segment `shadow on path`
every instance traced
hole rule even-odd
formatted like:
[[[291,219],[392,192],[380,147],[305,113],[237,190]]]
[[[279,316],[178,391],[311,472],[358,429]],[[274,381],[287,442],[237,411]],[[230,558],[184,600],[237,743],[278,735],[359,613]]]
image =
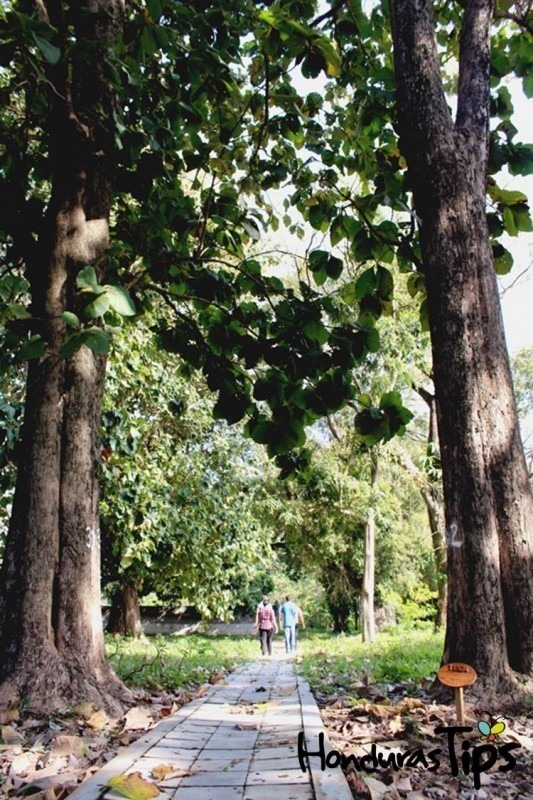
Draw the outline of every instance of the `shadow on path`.
[[[160,792],[156,800],[294,800],[352,800],[351,792],[340,769],[320,771],[320,758],[305,759],[306,771],[302,770],[298,756],[298,736],[303,730],[307,749],[312,752],[318,750],[318,734],[324,731],[317,706],[306,682],[295,674],[292,659],[276,651],[273,656],[248,663],[230,674],[225,681],[209,688],[203,696],[182,707],[175,715],[164,720],[117,756],[69,796],[69,800],[124,800],[123,796],[105,787],[110,778],[136,772],[155,784],[153,769],[163,764],[173,769],[165,779],[156,782]],[[326,736],[326,752],[331,749]]]

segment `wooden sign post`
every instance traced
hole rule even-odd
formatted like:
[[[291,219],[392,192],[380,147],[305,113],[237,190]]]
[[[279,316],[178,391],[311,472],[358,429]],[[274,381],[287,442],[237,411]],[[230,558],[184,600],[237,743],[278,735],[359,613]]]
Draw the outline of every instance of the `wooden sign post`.
[[[464,724],[464,696],[463,691],[464,687],[472,685],[475,681],[477,677],[475,670],[468,664],[458,662],[454,662],[441,667],[438,672],[438,679],[445,685],[454,688],[457,723]]]

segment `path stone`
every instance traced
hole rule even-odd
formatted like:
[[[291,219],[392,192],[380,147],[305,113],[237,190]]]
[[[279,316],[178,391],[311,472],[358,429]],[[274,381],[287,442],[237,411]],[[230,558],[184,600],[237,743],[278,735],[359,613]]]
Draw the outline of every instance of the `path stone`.
[[[311,752],[318,750],[318,734],[324,731],[317,706],[306,682],[295,674],[292,661],[280,653],[246,664],[228,676],[226,682],[210,687],[204,696],[184,706],[173,716],[165,719],[132,745],[127,747],[69,796],[69,800],[124,800],[120,795],[105,787],[109,779],[118,775],[138,772],[153,782],[152,769],[161,764],[174,766],[176,774],[158,784],[162,793],[155,800],[290,800],[351,800],[352,796],[341,769],[321,769],[319,756],[305,760],[306,772],[302,770],[298,756],[298,735],[303,731],[307,748]],[[325,753],[333,749],[325,737]]]

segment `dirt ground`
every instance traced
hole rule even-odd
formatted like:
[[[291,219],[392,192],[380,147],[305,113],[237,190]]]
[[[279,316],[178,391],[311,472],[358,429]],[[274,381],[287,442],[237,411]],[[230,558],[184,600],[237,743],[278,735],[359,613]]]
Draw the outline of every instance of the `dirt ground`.
[[[356,756],[344,769],[355,800],[421,800],[428,798],[445,800],[533,800],[533,712],[492,716],[479,706],[467,704],[464,725],[472,730],[463,732],[435,731],[441,726],[448,728],[458,726],[453,702],[446,697],[447,689],[436,699],[422,688],[411,685],[384,687],[361,685],[353,688],[361,700],[354,706],[353,696],[341,691],[334,696],[315,693],[331,745],[339,753]],[[499,722],[490,740],[482,737],[486,727],[483,722],[490,726]],[[332,757],[331,766],[335,766],[336,757]]]
[[[487,800],[533,800],[533,712],[504,715],[493,742],[483,738],[478,726],[479,721],[495,722],[484,709],[467,703],[465,725],[472,729],[454,736],[453,750],[457,760],[457,774],[453,776],[447,734],[435,732],[439,726],[456,726],[455,710],[446,693],[436,698],[415,684],[382,687],[360,683],[348,691],[338,690],[335,695],[315,693],[332,747],[338,752],[328,766],[341,766],[341,755],[355,757],[345,770],[355,800]],[[209,682],[197,689],[138,694],[136,705],[120,718],[115,719],[88,704],[69,709],[60,709],[45,718],[32,708],[0,709],[0,797],[36,800],[64,800],[84,780],[159,721],[207,690],[209,684],[225,679],[221,671],[205,676]],[[476,773],[479,789],[474,786]]]

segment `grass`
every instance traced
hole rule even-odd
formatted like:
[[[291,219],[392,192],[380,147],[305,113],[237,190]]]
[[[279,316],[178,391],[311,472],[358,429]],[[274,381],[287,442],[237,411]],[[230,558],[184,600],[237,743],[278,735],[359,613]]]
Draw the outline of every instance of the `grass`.
[[[443,633],[435,633],[431,628],[407,630],[400,628],[380,633],[371,645],[363,644],[360,635],[313,634],[301,641],[302,661],[300,665],[301,674],[308,680],[312,687],[328,694],[333,694],[340,688],[350,691],[352,684],[357,681],[374,684],[387,683],[391,684],[412,681],[416,684],[420,679],[433,677],[438,669],[442,655],[443,643]]]
[[[411,680],[416,684],[420,679],[433,676],[439,667],[442,651],[442,634],[426,629],[407,630],[400,628],[380,633],[372,645],[363,645],[361,636],[303,631],[299,641],[300,671],[314,689],[333,695],[341,687],[349,692],[352,684],[357,681],[372,683],[398,683]],[[212,637],[195,634],[187,636],[160,636],[136,640],[118,637],[107,637],[107,651],[115,671],[128,685],[153,690],[161,689],[170,690],[186,687],[195,687],[207,682],[214,673],[228,671],[249,660],[259,658],[258,638],[251,636]]]
[[[195,634],[188,636],[161,636],[145,638],[136,640],[122,637],[106,637],[106,646],[108,655],[115,671],[127,685],[153,690],[160,689],[172,690],[182,687],[195,687],[207,682],[213,673],[231,670],[241,664],[258,656],[258,644],[255,637],[212,637]]]

